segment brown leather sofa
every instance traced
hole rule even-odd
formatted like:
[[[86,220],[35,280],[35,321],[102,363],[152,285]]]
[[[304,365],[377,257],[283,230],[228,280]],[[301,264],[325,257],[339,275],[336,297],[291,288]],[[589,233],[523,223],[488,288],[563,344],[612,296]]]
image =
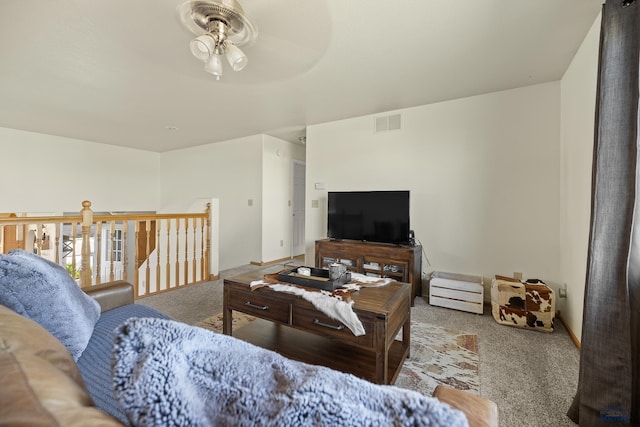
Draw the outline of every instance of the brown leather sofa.
[[[75,362],[65,347],[47,331],[37,323],[20,315],[0,304],[0,426],[28,426],[33,427],[48,426],[123,426],[120,422],[95,407]],[[125,304],[133,303],[133,287],[125,282],[115,282],[97,286],[86,293],[97,299],[103,311]]]
[[[120,422],[95,407],[74,360],[63,345],[38,324],[0,305],[0,426],[70,426],[123,426]],[[472,427],[481,426],[498,426],[498,416],[496,404],[475,395],[440,385],[434,392],[434,396],[465,413]],[[119,281],[96,286],[86,291],[100,303],[102,312],[121,306],[133,303],[133,286],[126,282]]]
[[[479,396],[444,385],[438,385],[434,391],[433,396],[455,408],[464,412],[471,427],[498,427],[498,409],[495,403]]]

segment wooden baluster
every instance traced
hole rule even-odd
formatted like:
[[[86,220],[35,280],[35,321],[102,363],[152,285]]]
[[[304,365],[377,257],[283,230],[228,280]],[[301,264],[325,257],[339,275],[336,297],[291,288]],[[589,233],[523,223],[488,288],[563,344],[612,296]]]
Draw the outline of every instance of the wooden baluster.
[[[128,273],[127,275],[128,263],[127,241],[128,227],[128,221],[123,221],[122,238],[122,261],[123,265],[122,280],[127,281]],[[137,299],[137,293],[136,296]]]
[[[60,264],[60,245],[61,227],[61,223],[56,223],[55,228],[56,237],[55,240],[55,262],[56,264]]]
[[[102,221],[96,223],[96,238],[97,240],[95,252],[96,252],[96,262],[95,283],[100,285],[101,279],[101,261],[102,253],[101,249],[102,237]]]
[[[170,219],[166,219],[167,236],[166,253],[167,251],[166,260],[165,274],[166,286],[168,290],[170,287],[170,235],[171,221]]]
[[[156,260],[157,258],[156,265],[156,291],[160,291],[160,271],[161,273],[160,266],[161,251],[160,238],[160,230],[162,222],[161,220],[156,220],[156,229],[157,234],[156,241],[156,249],[157,255]]]
[[[186,285],[189,283],[188,278],[188,274],[189,270],[188,265],[188,227],[189,219],[185,217],[185,225],[184,229],[185,233],[185,237],[184,264],[184,284]]]
[[[139,290],[140,285],[139,280],[140,255],[139,246],[139,242],[140,222],[135,220],[135,246],[136,250],[135,255],[135,267],[134,280],[135,296],[136,298],[140,295]],[[146,283],[143,295],[147,295],[146,287]]]
[[[80,282],[81,287],[86,287],[91,285],[90,258],[91,254],[90,241],[90,233],[93,220],[93,214],[90,208],[91,206],[91,202],[86,200],[82,202],[83,209],[81,210],[82,222],[82,240]]]
[[[212,212],[211,207],[211,203],[207,203],[206,214],[206,233],[205,231],[206,239],[206,244],[205,267],[205,280],[209,280],[210,257],[211,245],[210,237],[211,231],[211,216]]]
[[[151,285],[150,280],[150,249],[151,227],[151,221],[146,219],[145,223],[146,229],[145,228],[146,234],[146,250],[145,254],[146,266],[145,272],[146,284],[147,289],[150,293]],[[156,288],[156,292],[158,291]]]
[[[110,271],[109,275],[110,281],[114,281],[115,279],[114,262],[115,264],[115,246],[116,238],[115,240],[116,235],[115,230],[115,221],[110,221],[110,228],[109,232],[110,238],[110,252],[109,256],[110,262]]]
[[[180,276],[179,272],[180,268],[179,257],[179,243],[180,223],[180,219],[176,217],[176,251],[175,249],[176,257],[176,263],[175,261],[176,269],[176,284],[175,282],[176,287],[180,286]]]

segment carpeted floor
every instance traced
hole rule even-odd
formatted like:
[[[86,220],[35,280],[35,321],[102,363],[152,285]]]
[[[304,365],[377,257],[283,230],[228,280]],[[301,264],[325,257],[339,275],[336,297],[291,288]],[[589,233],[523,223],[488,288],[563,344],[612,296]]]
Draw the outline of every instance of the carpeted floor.
[[[480,395],[497,403],[499,409],[500,426],[538,427],[543,426],[575,426],[565,415],[577,387],[579,358],[579,351],[573,344],[566,330],[557,321],[555,332],[550,334],[498,325],[492,318],[489,307],[485,307],[483,316],[428,305],[422,298],[418,297],[412,310],[412,320],[425,324],[467,332],[478,335]],[[138,303],[156,308],[177,320],[193,324],[222,311],[222,295],[223,279],[261,267],[249,265],[220,272],[221,280],[190,286],[180,290],[138,300]],[[272,270],[277,271],[283,266],[273,266]]]

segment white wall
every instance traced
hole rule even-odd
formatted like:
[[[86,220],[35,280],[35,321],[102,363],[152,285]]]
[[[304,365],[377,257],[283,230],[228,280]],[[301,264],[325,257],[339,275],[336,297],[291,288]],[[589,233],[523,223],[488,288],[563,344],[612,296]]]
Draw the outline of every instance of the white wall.
[[[599,38],[601,19],[600,15],[593,25],[561,81],[561,121],[562,125],[561,140],[561,246],[562,281],[567,285],[567,299],[562,317],[580,340],[581,334],[590,217],[592,159],[593,152],[595,107],[597,78]]]
[[[220,252],[219,269],[227,269],[255,261],[266,262],[290,256],[291,219],[289,202],[291,190],[291,159],[304,160],[304,147],[264,135],[259,135],[161,154],[97,143],[5,128],[0,128],[0,156],[5,179],[0,191],[0,212],[56,213],[80,211],[82,200],[91,200],[94,211],[144,211],[185,212],[199,199],[219,198]],[[274,156],[277,149],[281,149],[281,157]],[[254,206],[247,206],[250,198]]]
[[[292,191],[292,160],[305,160],[305,153],[304,146],[290,143],[267,135],[263,135],[262,182],[263,199],[262,208],[262,249],[261,258],[253,261],[266,262],[287,258],[291,256],[292,209],[291,203]]]
[[[291,164],[293,159],[304,160],[304,147],[266,135],[256,135],[249,137],[168,152],[161,154],[161,202],[163,211],[182,211],[195,199],[213,197],[219,199],[220,253],[219,269],[223,270],[254,262],[259,263],[282,259],[290,256],[291,208],[288,204],[291,192]]]
[[[307,127],[307,170],[306,261],[314,260],[314,240],[326,237],[326,191],[404,189],[411,190],[411,225],[432,263],[431,268],[424,262],[423,271],[446,271],[480,275],[490,278],[497,274],[510,275],[517,271],[530,278],[535,277],[553,283],[560,280],[559,239],[560,84],[555,82],[402,110],[402,130],[374,135],[374,116],[367,116]],[[326,183],[325,191],[314,189],[314,182]],[[319,208],[312,208],[313,200],[319,200]]]
[[[29,212],[33,213],[52,212],[80,212],[83,200],[91,201],[93,211],[156,211],[159,199],[159,155],[156,153],[91,142],[5,128],[0,128],[0,157],[2,165],[3,181],[0,191],[0,212]]]
[[[261,248],[262,160],[262,134],[248,137],[168,152],[160,154],[160,172],[161,206],[164,211],[187,206],[195,199],[206,198],[219,198],[220,224],[219,248],[220,252],[219,268],[222,270],[247,264],[253,260],[260,259]],[[249,206],[248,200],[252,200],[252,206]]]

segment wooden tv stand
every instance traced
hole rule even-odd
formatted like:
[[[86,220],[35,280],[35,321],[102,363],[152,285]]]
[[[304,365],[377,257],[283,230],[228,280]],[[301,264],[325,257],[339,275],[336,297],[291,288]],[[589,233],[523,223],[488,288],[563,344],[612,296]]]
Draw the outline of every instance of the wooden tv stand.
[[[371,276],[392,278],[412,285],[411,299],[412,303],[416,296],[421,293],[422,249],[421,245],[408,246],[380,243],[345,240],[322,239],[315,242],[315,267],[320,268],[326,268],[330,263],[339,262],[345,264],[349,271],[355,272]]]

